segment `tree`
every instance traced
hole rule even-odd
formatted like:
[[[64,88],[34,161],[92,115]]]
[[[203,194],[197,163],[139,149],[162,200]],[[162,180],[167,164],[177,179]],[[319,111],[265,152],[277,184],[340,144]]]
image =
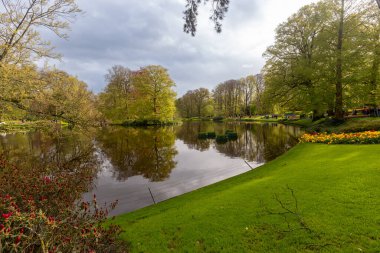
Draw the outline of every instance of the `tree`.
[[[197,26],[198,8],[201,3],[205,3],[211,2],[212,8],[212,14],[209,18],[215,23],[215,29],[217,32],[221,32],[222,25],[221,22],[225,17],[226,13],[227,13],[230,1],[228,0],[187,0],[186,9],[184,12],[184,18],[185,22],[184,27],[184,32],[189,33],[193,36],[195,36]],[[380,0],[375,0],[377,3],[380,9]]]
[[[244,109],[244,113],[247,115],[252,116],[252,109],[251,105],[254,93],[255,92],[256,80],[254,76],[251,75],[241,79],[242,89],[243,93]]]
[[[303,6],[297,13],[293,15],[285,22],[279,25],[276,31],[276,39],[274,45],[270,46],[264,54],[267,59],[265,70],[265,75],[267,86],[267,90],[274,101],[282,107],[286,107],[291,110],[300,109],[313,112],[316,119],[322,116],[327,107],[329,96],[323,96],[324,92],[329,90],[329,82],[324,81],[326,74],[325,66],[331,65],[327,60],[331,58],[331,55],[325,56],[324,53],[332,51],[331,46],[325,42],[331,40],[331,36],[327,32],[329,24],[332,20],[331,6],[325,2]]]
[[[115,170],[115,175],[118,180],[125,180],[130,177],[140,175],[154,182],[162,181],[168,177],[177,164],[174,159],[178,152],[175,146],[176,137],[174,128],[170,127],[161,127],[152,129],[138,128],[106,128],[100,133],[96,139],[103,151],[111,161]]]
[[[130,108],[133,103],[134,99],[134,89],[132,81],[133,73],[130,69],[119,65],[115,65],[110,69],[108,70],[108,74],[104,77],[108,83],[104,91],[99,95],[100,101],[100,111],[108,118],[114,121],[125,121],[133,118],[134,116],[132,109]]]
[[[243,100],[242,85],[240,80],[229,80],[220,84],[214,89],[213,94],[217,112],[219,115],[229,117],[235,117],[241,115],[242,111],[240,110],[244,107],[242,103]]]
[[[187,0],[186,9],[184,12],[185,17],[184,18],[185,22],[184,27],[184,32],[189,33],[193,36],[195,36],[197,25],[198,7],[202,2],[206,3],[211,2],[212,8],[212,13],[210,19],[214,22],[215,26],[215,30],[220,33],[222,28],[221,22],[224,18],[228,10],[229,0],[192,0]]]
[[[44,88],[44,82],[41,80],[40,75],[35,66],[20,66],[5,64],[0,64],[0,98],[2,109],[3,111],[5,107],[10,107],[25,111],[29,111],[28,105],[32,103],[36,98],[37,94]]]
[[[213,116],[213,106],[211,94],[209,90],[205,88],[199,88],[199,89],[187,91],[183,96],[176,101],[176,106],[181,116],[187,118],[194,117],[198,117]]]
[[[342,57],[343,45],[344,27],[345,5],[345,0],[340,0],[341,4],[341,6],[339,14],[339,20],[337,45],[336,54],[337,52],[336,73],[336,87],[335,108],[335,117],[338,119],[343,119],[344,117],[343,106],[343,93],[342,74],[343,76],[342,69]]]
[[[150,120],[160,122],[172,121],[175,113],[175,98],[176,94],[173,90],[175,83],[170,77],[166,69],[158,65],[150,65],[142,68],[133,75],[133,84],[136,91],[136,96],[134,106],[136,117],[140,120]]]
[[[60,57],[52,51],[52,47],[48,41],[44,41],[40,36],[40,29],[45,28],[52,31],[58,36],[65,39],[67,36],[66,32],[69,27],[69,21],[77,15],[80,11],[74,0],[20,0],[16,1],[12,0],[1,0],[2,9],[0,15],[0,63],[20,63],[42,57],[51,57],[55,58]]]
[[[72,76],[62,71],[56,70],[49,70],[41,73],[41,79],[45,84],[43,89],[38,93],[36,97],[29,106],[29,112],[32,113],[49,118],[64,120],[69,123],[75,125],[93,125],[95,121],[99,118],[99,114],[96,108],[94,94],[87,89],[87,85],[83,82]]]
[[[197,115],[198,117],[202,117],[203,110],[207,105],[209,101],[210,97],[210,93],[208,89],[204,88],[200,88],[194,91],[194,92],[196,111],[197,109]]]

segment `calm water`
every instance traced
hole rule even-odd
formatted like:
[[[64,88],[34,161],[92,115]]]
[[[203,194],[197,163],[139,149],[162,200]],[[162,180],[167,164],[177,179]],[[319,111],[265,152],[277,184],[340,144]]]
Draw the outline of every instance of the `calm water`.
[[[91,161],[95,166],[93,175],[94,179],[92,190],[82,196],[86,199],[90,199],[95,193],[99,202],[110,202],[117,199],[119,203],[112,215],[127,212],[150,205],[199,188],[245,172],[277,157],[297,143],[297,138],[301,132],[296,127],[273,124],[227,123],[198,122],[194,123],[185,123],[180,126],[144,128],[131,128],[113,127],[97,130],[82,132],[78,132],[67,130],[53,130],[49,132],[38,132],[23,134],[0,135],[0,152],[5,154],[10,160],[21,165],[44,166],[59,166],[75,159],[87,163]],[[220,135],[227,130],[233,130],[238,133],[238,140],[229,142],[225,144],[218,144],[213,140],[198,140],[198,132],[215,132]]]

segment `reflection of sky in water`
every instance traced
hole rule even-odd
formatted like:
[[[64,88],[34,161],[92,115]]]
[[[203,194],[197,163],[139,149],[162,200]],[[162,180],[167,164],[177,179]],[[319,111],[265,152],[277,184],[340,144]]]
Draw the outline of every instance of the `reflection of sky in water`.
[[[94,182],[94,190],[83,195],[88,201],[95,193],[99,203],[119,201],[117,208],[110,214],[118,214],[127,212],[153,204],[152,198],[149,192],[150,187],[156,203],[202,187],[245,172],[251,169],[244,160],[248,161],[252,167],[256,167],[265,162],[275,158],[297,143],[296,137],[300,134],[300,130],[295,127],[273,124],[218,123],[208,122],[192,122],[177,126],[153,128],[133,128],[111,127],[87,132],[66,130],[50,132],[36,132],[0,135],[0,153],[4,153],[10,161],[23,166],[28,165],[43,166],[64,162],[78,157],[85,162],[87,158],[94,162],[94,174],[98,168],[94,155],[94,149],[100,163],[100,169]],[[199,132],[214,132],[220,134],[231,129],[238,133],[238,140],[221,145],[212,140],[200,141],[197,136]]]
[[[153,201],[148,188],[148,186],[151,190],[156,202],[162,201],[216,182],[220,181],[245,172],[251,169],[242,158],[230,158],[220,153],[211,146],[209,150],[201,152],[194,149],[189,149],[187,145],[182,141],[178,140],[174,144],[179,153],[174,159],[177,163],[176,167],[171,173],[169,178],[161,182],[151,182],[141,176],[133,176],[124,181],[115,180],[113,168],[109,160],[104,159],[102,171],[99,173],[98,178],[95,183],[96,187],[92,192],[85,195],[88,198],[95,194],[99,203],[112,201],[117,199],[119,203],[117,207],[111,214],[114,215],[130,211],[153,204]],[[261,164],[250,162],[251,167],[256,167]]]

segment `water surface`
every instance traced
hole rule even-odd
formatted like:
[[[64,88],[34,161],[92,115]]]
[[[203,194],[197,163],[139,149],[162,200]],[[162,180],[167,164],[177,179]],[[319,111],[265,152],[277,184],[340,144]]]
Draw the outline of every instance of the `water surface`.
[[[245,172],[277,157],[295,145],[300,132],[297,127],[267,123],[263,124],[243,123],[187,122],[180,126],[136,128],[110,127],[99,130],[81,132],[65,130],[4,135],[0,136],[0,151],[15,163],[42,166],[63,164],[74,159],[85,162],[96,160],[93,177],[93,188],[82,196],[86,199],[91,199],[95,193],[99,202],[111,202],[117,199],[119,203],[116,209],[112,211],[111,215],[129,212],[199,188]],[[198,140],[198,132],[215,132],[221,135],[227,130],[232,130],[238,133],[238,139],[224,144],[219,144],[212,140]]]

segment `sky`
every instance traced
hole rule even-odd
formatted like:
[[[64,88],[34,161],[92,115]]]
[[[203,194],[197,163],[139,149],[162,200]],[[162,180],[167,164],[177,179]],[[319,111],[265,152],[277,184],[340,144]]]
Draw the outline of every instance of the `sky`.
[[[76,0],[83,12],[76,19],[68,33],[70,39],[64,40],[47,31],[43,31],[42,36],[50,41],[63,56],[60,61],[50,61],[49,64],[66,71],[88,84],[90,90],[96,93],[101,92],[106,85],[105,76],[108,70],[114,65],[121,65],[135,70],[148,65],[161,65],[166,68],[176,84],[175,90],[179,96],[183,95],[186,91],[203,87],[211,90],[218,84],[229,79],[238,79],[245,76],[259,73],[266,62],[262,55],[266,48],[274,43],[275,28],[301,7],[317,0],[231,0],[229,10],[223,22],[223,30],[220,35],[214,31],[212,22],[208,19],[211,9],[202,5],[200,9],[197,35],[193,37],[183,32],[183,12],[185,8],[186,0]]]

